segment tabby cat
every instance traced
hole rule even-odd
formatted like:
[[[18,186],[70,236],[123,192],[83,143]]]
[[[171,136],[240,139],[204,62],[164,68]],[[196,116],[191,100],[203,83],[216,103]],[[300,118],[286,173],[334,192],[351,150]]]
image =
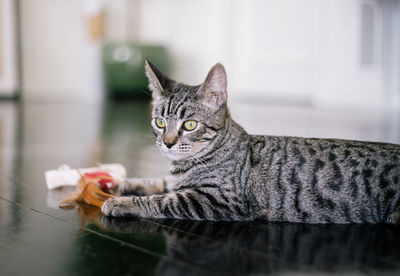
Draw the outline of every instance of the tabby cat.
[[[231,118],[227,106],[227,79],[225,69],[220,63],[211,68],[203,84],[196,86],[191,86],[171,80],[147,60],[145,67],[153,97],[152,127],[159,149],[170,161],[170,175],[162,179],[129,179],[120,188],[123,193],[133,193],[137,196],[122,196],[107,200],[102,207],[103,214],[110,216],[135,216],[149,218],[169,218],[199,220],[230,220],[239,221],[261,219],[276,221],[311,223],[374,223],[389,222],[396,223],[400,221],[400,145],[342,140],[250,135]]]

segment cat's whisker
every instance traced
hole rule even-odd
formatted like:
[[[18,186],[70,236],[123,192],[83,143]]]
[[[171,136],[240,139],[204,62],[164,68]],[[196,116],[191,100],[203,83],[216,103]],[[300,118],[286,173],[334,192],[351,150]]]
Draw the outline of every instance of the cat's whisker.
[[[149,149],[157,147],[157,144],[151,144],[153,145],[146,146],[145,149]]]
[[[156,145],[150,145],[152,146],[145,147],[144,152],[154,151],[158,151],[159,149],[160,148]]]
[[[204,167],[206,167],[207,161],[206,161],[202,158],[201,157],[197,157],[198,160],[202,163]]]
[[[194,154],[192,152],[188,152],[191,159],[195,161],[196,164],[199,164],[205,168],[206,168],[205,162],[198,157]]]

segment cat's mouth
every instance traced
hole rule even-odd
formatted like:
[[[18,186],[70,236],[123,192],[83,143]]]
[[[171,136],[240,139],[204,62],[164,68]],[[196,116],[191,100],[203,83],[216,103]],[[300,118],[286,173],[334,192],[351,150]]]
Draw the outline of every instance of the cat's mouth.
[[[173,160],[179,160],[190,157],[192,155],[191,152],[192,148],[190,145],[186,144],[182,144],[180,145],[174,146],[170,148],[165,147],[161,147],[161,150],[168,159]]]
[[[170,152],[166,152],[166,155],[168,159],[173,160],[180,160],[186,157],[186,155],[181,153]]]
[[[186,158],[190,156],[190,153],[188,152],[184,152],[176,151],[168,149],[169,150],[163,150],[164,153],[168,159],[173,160],[180,160]]]

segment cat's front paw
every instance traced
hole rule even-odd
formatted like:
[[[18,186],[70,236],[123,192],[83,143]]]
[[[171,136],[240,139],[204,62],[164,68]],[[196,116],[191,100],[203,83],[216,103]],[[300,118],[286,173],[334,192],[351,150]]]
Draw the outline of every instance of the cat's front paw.
[[[107,216],[120,217],[126,216],[130,216],[134,215],[132,211],[132,197],[116,197],[114,198],[110,198],[103,203],[102,208],[101,208],[103,213]]]

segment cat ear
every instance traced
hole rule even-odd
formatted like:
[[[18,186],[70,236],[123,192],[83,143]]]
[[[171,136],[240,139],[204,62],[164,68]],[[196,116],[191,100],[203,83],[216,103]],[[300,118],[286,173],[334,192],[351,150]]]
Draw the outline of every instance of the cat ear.
[[[209,72],[205,80],[199,89],[197,93],[196,98],[200,101],[205,105],[213,109],[218,109],[227,102],[227,76],[224,68],[222,64],[218,63],[212,67]]]
[[[152,92],[153,99],[156,100],[162,97],[166,97],[169,95],[166,95],[167,91],[166,91],[168,87],[172,81],[164,74],[153,64],[147,59],[146,58],[145,65],[145,69],[146,75],[149,81],[149,88]]]

